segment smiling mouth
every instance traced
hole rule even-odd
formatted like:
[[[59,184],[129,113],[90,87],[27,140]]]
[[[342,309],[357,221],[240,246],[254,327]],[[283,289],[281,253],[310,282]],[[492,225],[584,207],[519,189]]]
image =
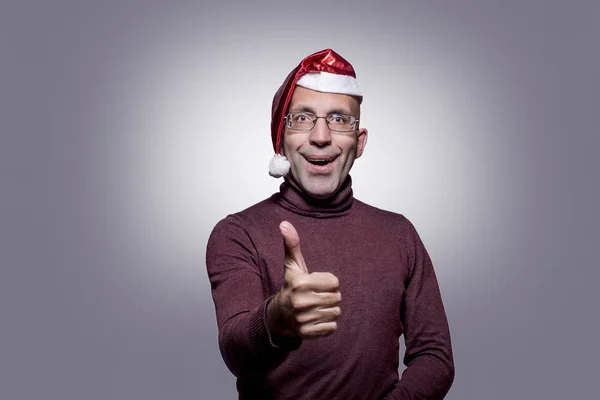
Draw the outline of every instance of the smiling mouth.
[[[304,157],[310,164],[314,165],[319,166],[325,166],[333,162],[337,157],[338,156],[306,156]]]
[[[334,160],[324,159],[308,159],[308,162],[314,165],[316,165],[323,166],[328,164]]]

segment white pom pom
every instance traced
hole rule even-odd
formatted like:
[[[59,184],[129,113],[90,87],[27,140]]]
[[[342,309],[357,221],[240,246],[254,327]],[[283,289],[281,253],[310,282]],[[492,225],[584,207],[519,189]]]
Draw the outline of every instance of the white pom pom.
[[[271,160],[269,166],[269,175],[276,178],[282,177],[288,173],[290,168],[290,164],[286,157],[282,155],[275,154]]]

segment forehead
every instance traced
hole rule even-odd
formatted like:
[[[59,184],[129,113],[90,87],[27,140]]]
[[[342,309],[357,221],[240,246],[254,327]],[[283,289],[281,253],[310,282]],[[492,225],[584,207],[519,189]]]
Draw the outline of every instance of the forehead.
[[[335,93],[328,93],[316,91],[299,86],[296,86],[289,106],[289,110],[292,111],[296,108],[300,107],[313,109],[316,113],[327,113],[333,110],[345,110],[355,115],[359,114],[360,107],[358,101],[353,97],[348,95]]]

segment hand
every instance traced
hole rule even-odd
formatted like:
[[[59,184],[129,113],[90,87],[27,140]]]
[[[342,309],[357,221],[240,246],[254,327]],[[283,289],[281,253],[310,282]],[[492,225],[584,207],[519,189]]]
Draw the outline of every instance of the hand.
[[[330,335],[337,329],[337,319],[340,314],[340,307],[341,295],[339,291],[339,282],[336,276],[330,273],[319,272],[309,273],[300,248],[300,240],[297,232],[290,222],[283,221],[279,227],[284,240],[285,254],[284,280],[283,286],[268,305],[267,314],[267,323],[271,332],[284,336],[290,334],[304,338],[312,338]]]

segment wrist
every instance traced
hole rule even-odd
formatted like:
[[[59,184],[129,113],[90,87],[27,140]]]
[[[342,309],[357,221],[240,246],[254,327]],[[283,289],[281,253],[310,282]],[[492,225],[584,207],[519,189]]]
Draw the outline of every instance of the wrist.
[[[265,324],[271,342],[276,348],[278,342],[300,338],[292,332],[286,325],[281,308],[280,291],[268,300],[265,312]]]

